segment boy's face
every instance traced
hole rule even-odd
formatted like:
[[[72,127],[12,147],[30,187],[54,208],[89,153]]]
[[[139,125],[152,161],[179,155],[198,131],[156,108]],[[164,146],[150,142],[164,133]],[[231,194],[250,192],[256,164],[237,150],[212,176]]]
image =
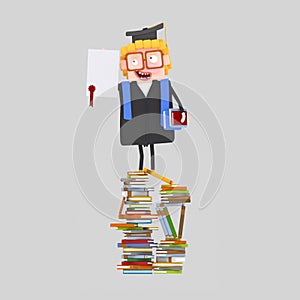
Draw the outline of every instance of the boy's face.
[[[125,59],[120,61],[121,70],[128,70],[127,78],[129,81],[148,82],[152,80],[160,80],[165,78],[165,70],[164,66],[170,64],[169,55],[165,54],[165,55],[159,50],[156,48],[149,48],[145,49],[141,49],[131,52],[127,54]]]

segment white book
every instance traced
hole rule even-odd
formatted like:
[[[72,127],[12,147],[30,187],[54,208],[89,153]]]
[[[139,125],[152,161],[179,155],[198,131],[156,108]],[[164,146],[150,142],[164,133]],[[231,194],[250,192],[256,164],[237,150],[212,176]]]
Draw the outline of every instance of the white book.
[[[172,262],[185,262],[185,257],[172,257]]]

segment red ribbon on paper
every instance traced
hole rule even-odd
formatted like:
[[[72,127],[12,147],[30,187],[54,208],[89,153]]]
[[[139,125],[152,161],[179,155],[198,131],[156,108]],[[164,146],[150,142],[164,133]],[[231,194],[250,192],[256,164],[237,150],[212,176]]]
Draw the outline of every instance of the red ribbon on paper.
[[[90,93],[90,106],[93,107],[94,91],[95,93],[96,87],[94,85],[90,85],[88,88],[88,89]]]

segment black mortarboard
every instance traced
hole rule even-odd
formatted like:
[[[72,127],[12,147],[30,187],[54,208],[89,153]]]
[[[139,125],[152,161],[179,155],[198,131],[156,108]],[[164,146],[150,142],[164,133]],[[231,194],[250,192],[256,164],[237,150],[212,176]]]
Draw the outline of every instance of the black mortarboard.
[[[137,31],[130,31],[126,32],[126,36],[130,36],[132,37],[132,41],[133,43],[137,40],[152,40],[157,39],[157,30],[159,30],[163,28],[165,24],[161,23],[152,27],[147,28],[147,27]]]

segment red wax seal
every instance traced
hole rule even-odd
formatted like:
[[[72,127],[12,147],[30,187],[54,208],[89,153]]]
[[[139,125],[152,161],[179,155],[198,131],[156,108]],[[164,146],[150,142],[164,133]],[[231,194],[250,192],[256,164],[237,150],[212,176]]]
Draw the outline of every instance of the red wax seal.
[[[93,107],[94,91],[95,93],[96,87],[94,85],[90,85],[88,88],[88,89],[90,93],[90,106]]]

